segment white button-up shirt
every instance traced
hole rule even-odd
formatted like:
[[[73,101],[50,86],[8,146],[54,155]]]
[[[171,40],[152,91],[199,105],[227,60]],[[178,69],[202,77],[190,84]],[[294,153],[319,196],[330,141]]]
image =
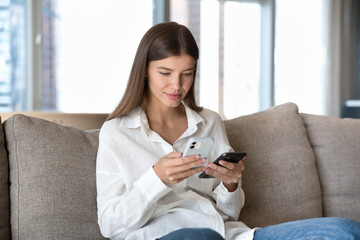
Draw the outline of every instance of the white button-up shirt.
[[[178,140],[172,145],[167,142],[158,134],[150,129],[146,115],[143,109],[139,107],[123,117],[105,122],[100,132],[96,171],[97,185],[98,222],[103,235],[111,239],[148,240],[153,240],[181,228],[210,228],[218,232],[227,239],[252,239],[253,231],[237,220],[244,202],[244,195],[239,182],[239,188],[233,192],[229,192],[217,178],[200,179],[197,173],[177,184],[164,184],[155,173],[152,166],[161,158],[170,152],[182,152],[190,137],[204,137],[208,136],[214,138],[214,144],[207,161],[213,161],[223,152],[232,151],[227,138],[223,122],[217,113],[204,109],[198,113],[185,106],[188,124],[188,128]]]

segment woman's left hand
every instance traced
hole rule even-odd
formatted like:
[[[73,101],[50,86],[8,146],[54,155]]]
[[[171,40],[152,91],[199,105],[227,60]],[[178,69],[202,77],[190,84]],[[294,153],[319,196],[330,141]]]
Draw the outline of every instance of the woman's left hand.
[[[213,163],[209,163],[207,168],[205,171],[205,173],[213,176],[220,179],[228,190],[230,192],[232,192],[236,190],[238,186],[239,181],[242,177],[242,171],[244,171],[245,167],[243,162],[246,158],[245,156],[242,160],[237,163],[228,162],[223,160],[222,160],[218,163],[222,166],[219,166]]]

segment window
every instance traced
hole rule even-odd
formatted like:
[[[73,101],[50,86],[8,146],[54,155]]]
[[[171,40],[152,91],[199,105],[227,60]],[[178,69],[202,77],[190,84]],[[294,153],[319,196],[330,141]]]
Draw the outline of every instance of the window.
[[[173,0],[171,4],[171,19],[188,25],[197,36],[201,52],[199,78],[199,101],[201,105],[219,112],[223,118],[230,118],[263,110],[271,106],[291,101],[296,103],[303,112],[319,114],[326,114],[325,84],[328,68],[326,64],[327,50],[327,32],[329,25],[327,17],[328,7],[323,0],[261,0],[257,1],[237,0],[227,0],[223,1],[215,0],[179,1]]]
[[[231,118],[263,110],[271,106],[291,101],[296,103],[303,112],[327,115],[329,88],[336,93],[341,92],[336,87],[339,83],[334,87],[325,76],[329,76],[329,16],[329,2],[325,0],[149,0],[128,1],[108,0],[79,0],[69,1],[47,0],[0,0],[0,111],[42,110],[68,112],[111,112],[119,101],[125,88],[135,52],[139,42],[145,31],[155,23],[165,20],[176,21],[189,27],[193,34],[200,48],[199,68],[196,83],[197,99],[200,105],[218,112],[225,119]],[[332,4],[340,7],[340,1]],[[340,55],[335,51],[334,57]]]
[[[324,1],[320,0],[304,0],[300,1],[292,0],[277,0],[276,32],[275,65],[275,104],[279,104],[291,101],[297,103],[301,110],[308,113],[325,114],[324,94],[326,63],[326,49],[327,49],[325,36],[327,27],[325,20],[325,8]]]
[[[57,110],[67,112],[111,112],[120,100],[126,85],[135,53],[141,38],[146,30],[152,26],[152,2],[147,0],[135,1],[101,0],[102,1],[75,0],[73,1],[58,1],[58,8],[59,23],[58,27],[59,41],[57,74],[58,78],[58,103]]]
[[[186,25],[191,29],[200,47],[200,68],[198,74],[199,101],[200,105],[218,112],[224,118],[231,118],[265,109],[272,105],[272,90],[269,86],[273,81],[273,70],[272,66],[273,58],[273,7],[270,1],[221,1],[213,0],[181,1],[173,0],[170,5],[170,19]]]
[[[202,1],[200,19],[201,24],[200,39],[201,62],[200,73],[200,103],[207,107],[220,112],[224,118],[232,118],[244,114],[258,111],[259,107],[259,97],[260,63],[261,15],[261,7],[259,3],[247,3],[228,1],[221,3],[217,1]]]
[[[137,46],[143,34],[153,23],[153,2],[148,0],[129,1],[107,0],[79,0],[69,1],[47,0],[1,0],[0,6],[0,111],[13,111],[36,110],[71,112],[109,112],[113,110],[120,99],[125,87]]]
[[[25,9],[24,1],[20,0],[17,1],[3,0],[0,3],[0,111],[10,111],[24,108],[26,100],[26,80],[25,75],[26,70],[25,59],[26,46]]]
[[[260,108],[260,94],[261,52],[261,5],[258,3],[252,3],[230,2],[225,2],[224,11],[224,64],[223,71],[223,108],[224,116],[228,118],[233,118],[242,115],[258,111]]]

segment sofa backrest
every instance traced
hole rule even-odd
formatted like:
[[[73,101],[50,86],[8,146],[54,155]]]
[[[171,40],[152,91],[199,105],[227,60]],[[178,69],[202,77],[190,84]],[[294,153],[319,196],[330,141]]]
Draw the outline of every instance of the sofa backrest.
[[[298,107],[292,103],[287,103],[264,111],[230,120],[224,121],[230,142],[235,151],[244,151],[249,154],[245,162],[245,170],[243,176],[242,184],[245,194],[245,204],[239,219],[251,227],[260,227],[295,220],[322,216],[321,195],[320,184],[317,171],[315,155],[307,138],[304,122],[298,112]]]
[[[102,125],[107,118],[108,114],[102,113],[70,113],[48,112],[8,112],[4,113],[0,113],[2,121],[5,121],[12,116],[16,114],[20,114],[24,115],[38,118],[46,120],[60,124],[66,126],[70,126],[75,127],[79,129],[85,130],[94,129],[100,129]]]
[[[336,216],[349,218],[360,222],[360,119],[344,119],[321,116],[306,114],[301,114],[304,120],[308,137],[317,159],[317,165],[322,192],[323,212],[323,216],[328,217]]]
[[[5,141],[3,129],[3,127],[1,124],[0,129],[0,239],[6,240],[10,239],[10,221],[9,198],[9,190],[8,165],[8,161],[6,152],[5,147]],[[1,123],[1,119],[0,117],[0,121]]]

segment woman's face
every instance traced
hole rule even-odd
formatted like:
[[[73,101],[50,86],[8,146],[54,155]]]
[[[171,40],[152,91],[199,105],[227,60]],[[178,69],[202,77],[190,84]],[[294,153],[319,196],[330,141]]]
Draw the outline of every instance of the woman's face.
[[[148,96],[149,96],[148,103],[151,104],[161,104],[167,107],[178,107],[187,94],[191,87],[193,83],[195,67],[195,59],[188,55],[181,55],[179,56],[173,56],[160,60],[150,61],[147,71],[149,91]]]

